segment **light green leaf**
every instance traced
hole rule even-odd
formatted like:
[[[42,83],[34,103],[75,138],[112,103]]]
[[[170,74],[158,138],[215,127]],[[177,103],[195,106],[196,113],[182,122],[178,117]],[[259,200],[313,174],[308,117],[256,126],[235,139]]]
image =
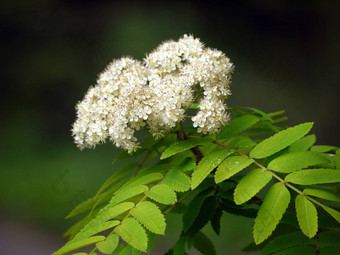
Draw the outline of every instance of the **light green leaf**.
[[[106,240],[96,243],[96,246],[99,251],[105,254],[112,254],[115,249],[117,248],[119,242],[119,238],[116,234],[112,234],[106,238]]]
[[[130,198],[131,198],[143,193],[148,190],[148,187],[144,185],[138,185],[131,187],[128,189],[121,190],[114,196],[112,198],[109,204],[105,207],[102,209],[107,209]]]
[[[254,196],[265,186],[269,183],[272,178],[272,176],[269,172],[262,169],[254,169],[241,179],[241,180],[236,187],[235,191],[234,192],[234,199],[235,203],[239,205],[244,203],[251,199]]]
[[[255,161],[252,159],[241,156],[231,156],[224,160],[218,167],[215,174],[215,183],[219,183],[229,178],[242,170],[247,167]]]
[[[159,173],[155,172],[153,173],[142,174],[137,176],[136,176],[122,186],[116,193],[117,194],[130,189],[133,187],[140,185],[145,185],[161,180],[163,177],[163,175]]]
[[[234,152],[230,150],[229,151],[223,150],[212,151],[211,153],[206,155],[199,163],[193,173],[191,183],[191,188],[194,189],[208,176],[211,171],[215,168],[227,157]]]
[[[152,232],[158,234],[164,234],[166,226],[165,220],[164,216],[158,207],[153,203],[148,201],[145,201],[140,203],[134,208],[130,211],[131,215],[137,219],[141,224]]]
[[[303,192],[304,194],[314,196],[323,199],[333,201],[340,203],[340,199],[337,195],[325,190],[319,189],[309,188],[305,188]]]
[[[285,148],[298,140],[307,134],[313,126],[313,122],[307,122],[309,123],[304,123],[284,130],[266,139],[254,147],[250,153],[250,157],[255,158],[264,158],[269,156]]]
[[[334,209],[327,206],[323,205],[320,204],[322,208],[332,216],[336,221],[340,223],[340,212]]]
[[[323,153],[324,152],[334,151],[337,150],[337,147],[333,146],[323,145],[316,145],[312,147],[311,150],[311,151]]]
[[[105,237],[103,236],[94,236],[72,243],[68,243],[60,249],[52,254],[53,255],[61,255],[66,254],[75,250],[88,246],[101,241],[105,240]]]
[[[174,204],[177,200],[175,192],[167,185],[163,184],[159,184],[151,188],[149,191],[145,192],[145,195],[154,200],[157,202],[164,204]]]
[[[336,154],[339,155],[340,155],[340,148],[336,150]]]
[[[327,183],[331,183],[340,182],[340,171],[339,171],[332,169],[308,169],[306,170],[302,170],[294,172],[290,174],[285,177],[285,181],[297,184],[304,185],[309,185]]]
[[[172,156],[176,154],[190,149],[194,147],[208,143],[210,143],[214,140],[213,139],[205,137],[201,138],[198,138],[181,141],[178,142],[169,146],[162,154],[160,158],[161,160]]]
[[[91,220],[84,227],[71,241],[72,242],[83,239],[100,232],[117,225],[121,222],[117,221],[111,221],[107,222],[107,220],[113,219],[115,217],[131,209],[134,205],[134,203],[130,202],[124,202],[122,203],[112,207],[110,204],[105,207],[100,211],[96,217]]]
[[[222,130],[217,136],[218,139],[228,138],[237,135],[242,132],[249,128],[250,128],[260,120],[260,118],[254,115],[247,114],[240,117],[238,117],[232,120],[229,125],[225,126]]]
[[[147,235],[144,229],[137,220],[136,220],[132,218],[127,218],[117,227],[116,227],[114,231],[126,242],[133,247],[137,249],[142,251],[146,251],[147,247],[147,241],[148,243]]]
[[[318,222],[317,211],[315,207],[312,202],[309,201],[306,197],[302,195],[298,195],[296,198],[295,203],[296,210],[298,222],[300,227],[302,231],[307,237],[311,238],[315,236],[317,232],[318,228]]]
[[[193,245],[202,255],[215,255],[217,254],[214,246],[212,242],[204,233],[200,231],[200,232],[197,233],[194,238]]]
[[[178,170],[172,169],[166,175],[163,181],[162,180],[162,184],[165,184],[175,191],[182,192],[186,191],[190,189],[190,179],[187,175],[182,172]]]
[[[268,164],[268,168],[275,171],[283,173],[289,173],[306,168],[310,166],[314,166],[316,165],[329,163],[329,162],[326,158],[322,156],[317,153],[309,151],[295,151],[297,152],[292,152],[284,154],[278,157],[273,160]]]
[[[299,232],[291,232],[286,234],[280,235],[276,237],[267,244],[263,249],[261,255],[277,254],[276,253],[276,252],[287,249],[293,247],[298,246],[309,243],[310,241],[307,237],[302,234],[301,231],[297,231]]]
[[[316,253],[316,249],[315,251],[314,247],[308,246],[302,246],[298,247],[295,247],[281,251],[277,253],[274,254],[276,255],[315,255]]]
[[[316,137],[313,133],[312,135],[308,135],[300,139],[294,143],[289,147],[289,152],[300,151],[305,151],[309,149],[316,141]]]
[[[254,233],[254,240],[256,244],[259,244],[268,238],[272,233],[276,227],[286,210],[289,204],[290,200],[290,193],[282,182],[274,184],[267,193],[261,206],[258,212],[258,214],[255,220],[254,230],[253,235]]]

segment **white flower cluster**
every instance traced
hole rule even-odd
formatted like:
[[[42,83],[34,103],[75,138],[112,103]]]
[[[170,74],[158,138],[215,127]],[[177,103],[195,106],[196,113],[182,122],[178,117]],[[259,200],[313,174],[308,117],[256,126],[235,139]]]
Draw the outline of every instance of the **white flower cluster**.
[[[143,62],[138,61],[131,58],[123,58],[113,61],[99,76],[96,86],[90,88],[85,97],[77,106],[77,118],[72,130],[75,141],[80,148],[93,147],[109,138],[117,147],[121,147],[130,153],[136,150],[139,144],[133,133],[141,127],[146,126],[151,134],[156,138],[162,137],[185,117],[185,108],[190,106],[193,102],[195,97],[195,87],[199,86],[204,95],[199,103],[199,110],[196,115],[192,117],[193,125],[200,132],[212,134],[217,133],[229,120],[225,99],[230,94],[229,87],[230,79],[233,67],[229,59],[220,51],[205,47],[199,40],[190,36],[184,35],[180,40],[163,43],[145,58]]]

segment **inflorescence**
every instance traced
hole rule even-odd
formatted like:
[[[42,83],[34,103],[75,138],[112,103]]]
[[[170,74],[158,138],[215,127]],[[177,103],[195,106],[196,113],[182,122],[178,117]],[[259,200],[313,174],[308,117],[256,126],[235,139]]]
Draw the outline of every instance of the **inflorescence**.
[[[145,126],[155,139],[162,137],[184,119],[187,110],[195,101],[202,92],[203,96],[199,99],[198,110],[195,116],[192,116],[193,125],[199,133],[210,134],[216,134],[229,120],[225,101],[230,92],[229,88],[233,65],[223,52],[206,47],[198,39],[191,36],[185,35],[177,41],[170,41],[162,43],[154,51],[147,55],[143,62],[127,57],[112,61],[99,76],[96,86],[90,88],[82,101],[76,106],[77,118],[72,130],[75,142],[81,149],[95,147],[96,144],[103,143],[109,138],[117,147],[121,147],[131,153],[138,149],[139,143],[134,135],[135,131]]]

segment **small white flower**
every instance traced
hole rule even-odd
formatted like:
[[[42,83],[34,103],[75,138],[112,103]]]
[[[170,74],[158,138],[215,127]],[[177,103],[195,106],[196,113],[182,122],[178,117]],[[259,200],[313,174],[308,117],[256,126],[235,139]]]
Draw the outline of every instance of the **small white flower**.
[[[99,75],[96,86],[90,88],[83,100],[77,104],[77,118],[72,129],[75,142],[81,149],[87,147],[92,148],[108,139],[114,143],[117,147],[121,147],[131,153],[140,147],[134,134],[135,131],[146,125],[150,133],[157,139],[163,136],[184,119],[185,107],[192,105],[194,98],[194,88],[198,83],[204,91],[203,97],[199,104],[199,110],[196,115],[192,117],[193,125],[200,132],[212,134],[216,133],[230,120],[227,111],[227,107],[224,102],[226,98],[230,94],[229,85],[233,67],[229,59],[220,51],[204,47],[200,40],[191,36],[185,35],[177,41],[170,41],[162,43],[141,62],[130,58],[121,58],[110,63],[103,72]]]

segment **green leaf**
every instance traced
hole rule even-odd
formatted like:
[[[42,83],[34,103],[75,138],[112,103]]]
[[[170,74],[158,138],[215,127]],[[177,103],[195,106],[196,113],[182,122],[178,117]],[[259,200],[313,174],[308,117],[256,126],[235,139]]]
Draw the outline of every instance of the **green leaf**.
[[[332,193],[325,190],[319,189],[309,188],[305,188],[303,192],[304,194],[314,196],[323,199],[333,201],[340,203],[340,199],[337,195]]]
[[[234,199],[235,203],[239,205],[244,203],[251,199],[254,196],[265,186],[269,183],[272,178],[272,176],[269,172],[262,169],[254,169],[241,179],[241,180],[236,187],[235,191],[234,192]]]
[[[212,191],[212,189],[207,189],[202,191],[196,196],[196,197],[192,199],[190,203],[188,205],[186,210],[183,215],[183,232],[187,232],[194,222],[196,218],[200,211],[200,209],[205,199]]]
[[[252,159],[241,156],[231,156],[224,160],[218,167],[215,174],[215,183],[219,183],[229,178],[242,170],[247,167],[255,161]]]
[[[155,237],[156,237],[154,233],[150,232],[148,234],[148,244],[147,253],[150,254],[154,245],[155,241]]]
[[[272,118],[269,115],[262,111],[255,108],[249,107],[234,107],[237,109],[241,109],[253,111],[253,113],[255,113],[259,115],[265,119],[271,122],[272,122]],[[283,112],[284,114],[284,111]]]
[[[307,122],[309,123],[304,123],[284,130],[266,139],[254,147],[250,153],[250,157],[255,158],[264,158],[269,156],[285,148],[298,140],[307,134],[313,126],[313,122]]]
[[[289,152],[300,151],[305,151],[309,149],[316,141],[316,137],[313,133],[312,135],[308,135],[300,139],[294,143],[289,147]]]
[[[215,212],[211,219],[210,218],[210,223],[213,229],[218,236],[220,234],[221,222],[221,217],[223,214],[223,210],[219,208],[215,211]]]
[[[75,250],[88,246],[101,241],[105,240],[105,237],[103,236],[94,236],[73,243],[69,243],[64,246],[60,249],[52,254],[53,255],[61,255],[66,254]]]
[[[146,228],[152,232],[158,234],[164,234],[166,226],[165,220],[164,216],[158,207],[153,203],[148,201],[145,201],[140,203],[134,208],[130,211],[131,215],[139,221]]]
[[[133,247],[137,249],[142,251],[146,251],[147,248],[147,244],[148,240],[147,235],[144,229],[137,220],[136,220],[132,218],[127,218],[120,224],[122,225],[117,226],[114,231],[126,242]]]
[[[185,159],[180,162],[180,163],[173,166],[172,169],[181,171],[185,172],[193,169],[196,167],[195,159],[194,159],[190,157],[186,157]],[[178,162],[177,160],[176,164]]]
[[[205,156],[199,163],[193,173],[191,183],[191,188],[194,189],[208,176],[211,171],[215,168],[227,157],[231,154],[233,153],[233,151],[219,150],[215,151],[214,151],[209,154],[205,155]]]
[[[275,171],[285,173],[289,173],[306,168],[310,166],[313,166],[321,164],[329,163],[329,162],[326,158],[322,156],[317,153],[309,151],[295,151],[297,152],[292,152],[284,154],[278,157],[273,160],[268,164],[268,168]]]
[[[169,146],[162,154],[160,158],[161,160],[172,156],[176,154],[190,149],[194,147],[208,143],[210,143],[214,140],[213,139],[205,137],[201,138],[198,138],[181,141],[178,142]]]
[[[163,181],[162,180],[162,184],[165,184],[175,191],[182,192],[186,191],[190,189],[190,179],[187,175],[182,172],[178,170],[172,169],[166,175]]]
[[[119,244],[117,248],[114,252],[115,252],[114,255],[130,255],[131,249],[132,247],[128,245],[128,246],[125,247],[123,244]]]
[[[290,174],[285,177],[285,181],[297,184],[304,185],[309,185],[327,183],[331,183],[340,182],[340,171],[331,169],[309,169],[305,170],[302,170],[294,172]]]
[[[311,151],[322,153],[332,151],[336,151],[337,149],[338,148],[334,146],[322,145],[315,145],[317,146],[313,146],[311,149]]]
[[[151,188],[149,191],[145,192],[145,195],[154,200],[157,202],[164,204],[174,204],[177,200],[175,192],[167,185],[163,184],[159,184]]]
[[[134,168],[138,166],[138,164],[136,163],[132,163],[115,172],[111,177],[109,177],[99,189],[95,196],[97,196],[102,193],[105,189],[115,182],[128,175]]]
[[[340,223],[340,212],[334,209],[324,205],[320,204],[321,207],[328,213],[338,222]]]
[[[340,246],[340,232],[332,230],[333,231],[325,231],[318,234],[318,236],[320,243],[325,244],[337,246]]]
[[[296,198],[295,203],[296,210],[298,222],[300,227],[302,231],[307,237],[311,238],[315,236],[317,232],[318,228],[318,222],[317,211],[315,207],[312,202],[309,201],[306,197],[302,195],[298,195]]]
[[[201,231],[197,233],[194,238],[193,245],[201,254],[206,255],[215,255],[217,254],[214,246],[210,239],[202,232]]]
[[[310,240],[299,231],[297,232],[291,232],[286,234],[280,235],[269,242],[263,249],[261,255],[267,255],[275,253],[279,251],[298,246],[306,244],[310,242]]]
[[[219,204],[215,196],[210,196],[205,199],[202,205],[198,214],[190,228],[184,233],[186,234],[190,234],[188,235],[193,236],[198,232],[210,221],[219,205]]]
[[[229,125],[225,126],[222,130],[217,136],[218,139],[228,138],[239,134],[249,128],[250,128],[260,120],[260,118],[254,115],[247,114],[240,117],[238,117],[232,120]]]
[[[335,246],[322,246],[324,247],[320,247],[320,254],[323,255],[331,255],[340,254],[340,248]]]
[[[277,253],[274,254],[276,255],[310,255],[315,255],[316,253],[314,247],[306,246],[301,246],[299,247],[295,247],[281,251]]]
[[[116,234],[112,234],[106,238],[106,240],[96,243],[96,246],[99,251],[105,254],[112,254],[115,249],[117,248],[119,242],[119,238]]]
[[[163,177],[163,175],[159,173],[155,172],[154,173],[150,173],[138,175],[123,185],[116,193],[120,193],[126,190],[132,189],[130,188],[133,187],[140,185],[145,185],[161,180]]]
[[[268,191],[258,212],[258,214],[255,220],[254,230],[253,235],[254,233],[254,240],[257,245],[262,242],[268,238],[276,227],[286,210],[289,204],[290,200],[290,194],[284,184],[280,182],[273,185]]]

